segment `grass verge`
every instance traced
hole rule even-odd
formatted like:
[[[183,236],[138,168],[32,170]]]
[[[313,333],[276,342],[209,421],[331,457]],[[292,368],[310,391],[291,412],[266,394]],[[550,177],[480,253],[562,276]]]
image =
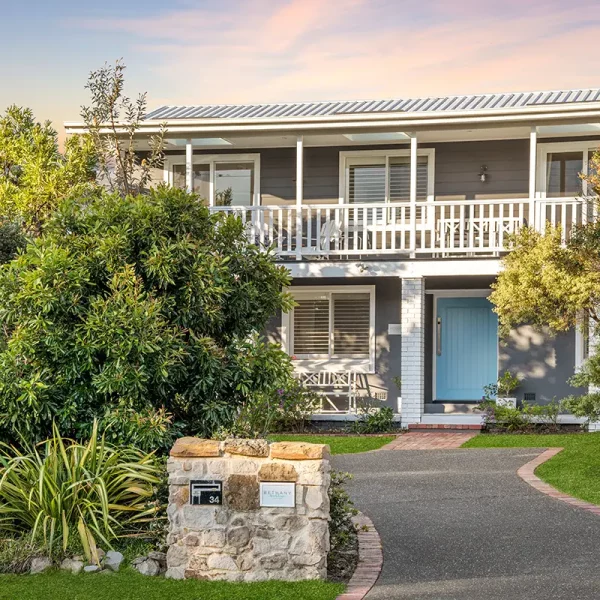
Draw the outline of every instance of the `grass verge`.
[[[67,598],[71,600],[161,600],[168,598],[176,598],[180,600],[292,600],[334,600],[344,589],[343,585],[323,581],[283,582],[270,582],[246,584],[190,580],[178,581],[143,576],[129,569],[112,574],[86,574],[74,575],[65,572],[55,571],[39,575],[0,575],[0,600],[63,600]]]
[[[378,449],[394,440],[394,436],[387,435],[375,436],[357,436],[306,434],[282,434],[268,436],[273,441],[296,441],[323,444],[329,444],[332,454],[347,454],[364,452]]]
[[[520,435],[501,434],[497,435],[481,434],[464,443],[463,448],[490,448],[531,447],[540,448],[561,447],[565,449],[556,456],[536,469],[536,475],[557,489],[580,499],[600,505],[600,433],[583,433],[579,434],[526,434]]]

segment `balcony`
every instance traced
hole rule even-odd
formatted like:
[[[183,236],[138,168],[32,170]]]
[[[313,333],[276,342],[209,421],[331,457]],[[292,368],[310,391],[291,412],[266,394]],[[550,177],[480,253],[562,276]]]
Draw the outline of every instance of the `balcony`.
[[[586,223],[595,205],[591,198],[570,197],[564,198],[483,200],[352,204],[310,204],[300,205],[237,207],[211,207],[211,211],[225,212],[241,218],[245,226],[249,241],[263,248],[272,247],[281,260],[337,259],[366,257],[395,258],[497,257],[508,250],[508,238],[522,227],[531,224],[539,231],[543,231],[549,226],[561,226],[563,239],[568,239],[575,227]]]

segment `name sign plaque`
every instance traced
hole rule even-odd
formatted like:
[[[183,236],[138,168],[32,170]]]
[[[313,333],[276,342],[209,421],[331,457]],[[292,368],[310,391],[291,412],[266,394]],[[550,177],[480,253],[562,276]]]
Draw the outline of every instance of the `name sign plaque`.
[[[192,480],[190,483],[190,504],[195,505],[212,505],[217,506],[222,504],[223,493],[222,488],[222,481],[216,480]]]
[[[279,482],[260,482],[260,507],[295,507],[295,483]]]

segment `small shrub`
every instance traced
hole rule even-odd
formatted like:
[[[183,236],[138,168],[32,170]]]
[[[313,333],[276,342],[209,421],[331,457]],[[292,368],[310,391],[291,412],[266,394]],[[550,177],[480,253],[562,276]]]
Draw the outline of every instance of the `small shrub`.
[[[497,382],[497,392],[500,397],[508,397],[518,388],[521,383],[517,376],[512,374],[508,371],[505,371],[500,377]]]
[[[587,426],[591,422],[600,420],[600,393],[591,393],[580,396],[571,396],[563,400],[563,405],[575,416],[585,418]]]
[[[352,522],[352,517],[358,513],[344,486],[352,478],[352,474],[332,471],[331,476],[331,482],[329,491],[330,511],[329,531],[330,535],[330,549],[328,557],[328,572],[330,580],[343,581],[347,580],[354,570],[357,560],[356,550],[357,546],[357,538],[356,531]]]
[[[43,554],[38,544],[31,540],[29,536],[23,536],[21,537],[4,539],[0,540],[0,574],[20,574],[28,572],[33,558]]]
[[[294,377],[290,377],[285,386],[277,389],[274,393],[260,393],[256,394],[240,408],[231,428],[221,428],[215,436],[220,438],[229,437],[262,438],[271,433],[285,431],[302,432],[311,416],[318,408],[320,400],[319,396],[300,382]]]
[[[145,454],[133,448],[115,449],[98,436],[95,423],[90,440],[84,444],[61,437],[55,425],[53,438],[34,446],[26,446],[24,453],[3,443],[0,458],[0,531],[10,535],[28,535],[31,540],[41,540],[42,548],[50,555],[59,548],[64,552],[77,537],[89,561],[98,562],[97,543],[111,548],[111,542],[121,535],[135,533],[156,514],[156,506],[147,506],[154,494],[153,486],[159,483],[160,469],[153,454]]]
[[[521,407],[514,408],[509,406],[497,405],[495,401],[490,399],[486,399],[474,408],[483,414],[483,421],[486,426],[504,429],[510,432],[519,432],[528,431],[533,429],[540,425],[544,425],[548,428],[554,430],[558,429],[558,417],[563,404],[554,400],[546,405],[533,405],[523,402]]]
[[[366,401],[362,406],[358,408],[358,420],[352,423],[351,432],[359,434],[366,434],[385,433],[393,430],[394,410],[390,407],[380,406],[376,406]]]

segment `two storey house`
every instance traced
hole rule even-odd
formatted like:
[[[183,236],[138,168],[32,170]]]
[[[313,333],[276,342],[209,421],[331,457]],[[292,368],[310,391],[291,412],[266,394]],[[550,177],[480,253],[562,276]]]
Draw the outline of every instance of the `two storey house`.
[[[140,152],[163,122],[168,128],[165,164],[155,179],[196,192],[212,210],[233,213],[243,220],[251,242],[273,248],[293,277],[291,289],[297,304],[291,313],[276,316],[268,332],[293,356],[297,371],[312,385],[331,386],[333,392],[323,399],[323,418],[347,418],[369,397],[394,407],[404,424],[478,423],[471,408],[506,369],[522,378],[517,397],[540,404],[575,392],[567,381],[586,356],[587,339],[576,330],[554,336],[524,324],[499,341],[497,317],[487,299],[507,248],[507,237],[525,224],[539,229],[560,224],[566,240],[574,226],[590,218],[593,205],[579,173],[587,172],[590,156],[600,145],[600,88],[575,90],[387,100],[246,105],[164,106],[148,113],[137,134]],[[68,133],[82,131],[81,124],[67,124]]]

